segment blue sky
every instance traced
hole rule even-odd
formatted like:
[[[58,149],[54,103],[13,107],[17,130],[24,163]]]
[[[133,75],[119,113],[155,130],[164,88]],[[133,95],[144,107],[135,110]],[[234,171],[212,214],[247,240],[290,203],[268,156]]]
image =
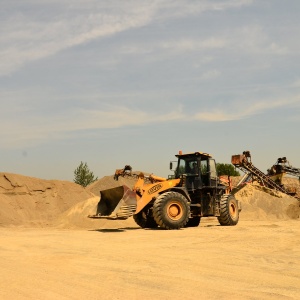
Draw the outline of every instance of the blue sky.
[[[74,180],[73,171],[81,161],[86,162],[97,177],[113,174],[115,169],[130,163],[134,170],[141,170],[163,176],[169,175],[168,165],[178,151],[189,152],[199,151],[211,153],[217,162],[230,163],[231,155],[250,150],[255,165],[265,172],[279,157],[286,156],[292,165],[300,167],[299,149],[300,97],[300,1],[259,0],[198,1],[190,0],[130,1],[68,0],[2,0],[0,14],[0,63],[1,171],[48,179]]]

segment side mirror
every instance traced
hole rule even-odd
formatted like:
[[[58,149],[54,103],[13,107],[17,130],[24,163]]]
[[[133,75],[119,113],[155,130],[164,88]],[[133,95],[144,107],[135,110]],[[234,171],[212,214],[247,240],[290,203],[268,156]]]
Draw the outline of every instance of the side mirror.
[[[170,162],[170,170],[174,169],[173,168],[173,164],[174,163]]]

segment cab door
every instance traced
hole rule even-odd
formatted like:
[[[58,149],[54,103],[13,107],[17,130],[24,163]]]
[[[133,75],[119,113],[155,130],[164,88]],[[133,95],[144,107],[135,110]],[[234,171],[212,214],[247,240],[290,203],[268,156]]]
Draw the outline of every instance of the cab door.
[[[214,159],[209,159],[209,166],[210,182],[210,186],[217,186],[218,179],[217,176],[216,164]]]

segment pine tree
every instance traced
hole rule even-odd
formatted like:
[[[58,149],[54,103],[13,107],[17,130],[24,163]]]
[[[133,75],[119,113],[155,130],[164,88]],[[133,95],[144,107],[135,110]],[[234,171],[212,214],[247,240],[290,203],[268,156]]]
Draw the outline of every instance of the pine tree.
[[[75,169],[74,174],[74,182],[84,187],[85,187],[98,179],[98,177],[95,178],[94,174],[89,169],[86,162],[84,163],[81,161],[80,165]]]

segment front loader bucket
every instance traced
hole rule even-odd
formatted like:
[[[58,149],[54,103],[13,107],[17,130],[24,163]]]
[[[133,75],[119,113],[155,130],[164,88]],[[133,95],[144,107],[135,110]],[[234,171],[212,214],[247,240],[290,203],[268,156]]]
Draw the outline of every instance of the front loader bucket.
[[[127,186],[123,185],[118,187],[100,191],[100,200],[98,203],[96,215],[90,216],[88,217],[93,218],[118,219],[127,219],[135,213],[137,204],[136,193]]]

